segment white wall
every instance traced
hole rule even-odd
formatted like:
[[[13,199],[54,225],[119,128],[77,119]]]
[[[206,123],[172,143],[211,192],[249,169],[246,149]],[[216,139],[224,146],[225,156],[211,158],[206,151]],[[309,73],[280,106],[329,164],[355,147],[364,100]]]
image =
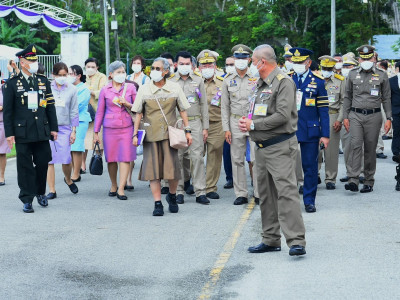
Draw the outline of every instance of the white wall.
[[[74,65],[80,65],[83,69],[85,60],[89,57],[89,36],[90,32],[61,32],[61,60],[69,66]]]

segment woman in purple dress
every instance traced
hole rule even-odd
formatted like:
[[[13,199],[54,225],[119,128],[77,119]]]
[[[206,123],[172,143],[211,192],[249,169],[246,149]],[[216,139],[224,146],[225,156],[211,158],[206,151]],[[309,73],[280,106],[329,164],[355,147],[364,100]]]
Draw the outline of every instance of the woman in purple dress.
[[[50,145],[52,153],[52,160],[49,164],[48,170],[47,181],[49,188],[49,193],[47,196],[48,199],[53,199],[57,197],[55,186],[55,171],[54,164],[62,164],[62,168],[64,175],[64,181],[68,186],[71,192],[75,194],[78,193],[78,188],[71,178],[72,169],[71,158],[71,144],[75,143],[76,135],[76,129],[79,125],[79,115],[77,95],[77,88],[72,84],[67,82],[68,68],[65,63],[60,62],[53,65],[53,72],[54,80],[51,84],[52,93],[55,100],[55,104],[59,130],[58,133],[58,137],[56,141],[50,141]]]
[[[94,127],[94,142],[103,142],[105,157],[108,164],[108,170],[111,182],[111,188],[109,192],[109,197],[116,197],[121,200],[127,200],[124,190],[130,168],[130,162],[136,160],[136,147],[132,146],[133,124],[131,116],[128,112],[131,108],[136,96],[136,89],[134,85],[129,83],[125,83],[126,75],[125,64],[120,61],[115,61],[109,65],[109,76],[111,80],[107,85],[103,87],[100,93],[99,98]],[[103,137],[104,141],[100,141],[99,132],[103,125]],[[118,162],[119,164],[119,183],[117,183]]]
[[[9,151],[11,151],[8,145],[5,135],[3,120],[3,101],[2,86],[0,86],[0,186],[6,185],[5,184],[5,174],[6,162],[7,162],[6,158],[6,154],[11,152]]]

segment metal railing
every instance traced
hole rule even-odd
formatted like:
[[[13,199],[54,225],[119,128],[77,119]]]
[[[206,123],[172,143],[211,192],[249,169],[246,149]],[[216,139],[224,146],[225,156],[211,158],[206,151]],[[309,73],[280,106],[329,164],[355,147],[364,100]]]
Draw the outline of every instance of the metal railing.
[[[52,73],[53,65],[58,62],[59,62],[61,58],[60,55],[38,55],[38,61],[44,65],[45,69],[45,74],[48,78],[52,78]],[[6,79],[10,76],[7,66],[9,62],[9,59],[0,57],[0,63],[1,77]],[[18,67],[19,67],[19,63],[17,62]]]

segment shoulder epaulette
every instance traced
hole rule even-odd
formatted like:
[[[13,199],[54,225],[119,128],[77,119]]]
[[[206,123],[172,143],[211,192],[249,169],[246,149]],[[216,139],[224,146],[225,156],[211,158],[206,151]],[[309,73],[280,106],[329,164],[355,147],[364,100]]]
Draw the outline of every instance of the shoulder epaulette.
[[[317,73],[312,72],[314,76],[323,80],[324,80],[324,77],[323,77]]]
[[[294,71],[291,71],[286,74],[288,75],[293,75],[294,73]]]
[[[342,81],[346,78],[345,77],[339,74],[335,73],[334,77]]]
[[[285,78],[285,76],[281,74],[277,74],[276,78],[280,81],[284,78]]]
[[[198,76],[201,77],[202,77],[201,73],[200,73],[196,71],[193,72],[193,73]]]
[[[219,68],[217,68],[217,71],[222,72],[223,72],[223,69]]]
[[[222,81],[224,80],[224,78],[220,76],[216,76],[216,78]]]
[[[175,75],[175,73],[171,74],[168,78],[169,79],[173,78]]]

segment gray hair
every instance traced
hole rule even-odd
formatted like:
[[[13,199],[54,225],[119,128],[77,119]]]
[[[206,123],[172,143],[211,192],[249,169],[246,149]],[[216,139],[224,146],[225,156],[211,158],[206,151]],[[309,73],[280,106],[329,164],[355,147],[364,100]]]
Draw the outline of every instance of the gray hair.
[[[112,62],[109,66],[109,72],[112,73],[118,69],[122,67],[126,70],[126,68],[125,64],[121,61],[116,61]]]
[[[198,66],[197,63],[197,59],[193,56],[191,56],[191,61],[193,68],[196,68]]]
[[[266,44],[263,44],[258,46],[254,49],[253,53],[257,52],[255,56],[258,58],[262,58],[268,61],[269,62],[276,62],[276,55],[274,50],[270,45]]]
[[[153,62],[161,61],[163,64],[163,69],[165,70],[169,70],[170,65],[167,59],[162,57],[157,57],[159,58],[156,58]]]

